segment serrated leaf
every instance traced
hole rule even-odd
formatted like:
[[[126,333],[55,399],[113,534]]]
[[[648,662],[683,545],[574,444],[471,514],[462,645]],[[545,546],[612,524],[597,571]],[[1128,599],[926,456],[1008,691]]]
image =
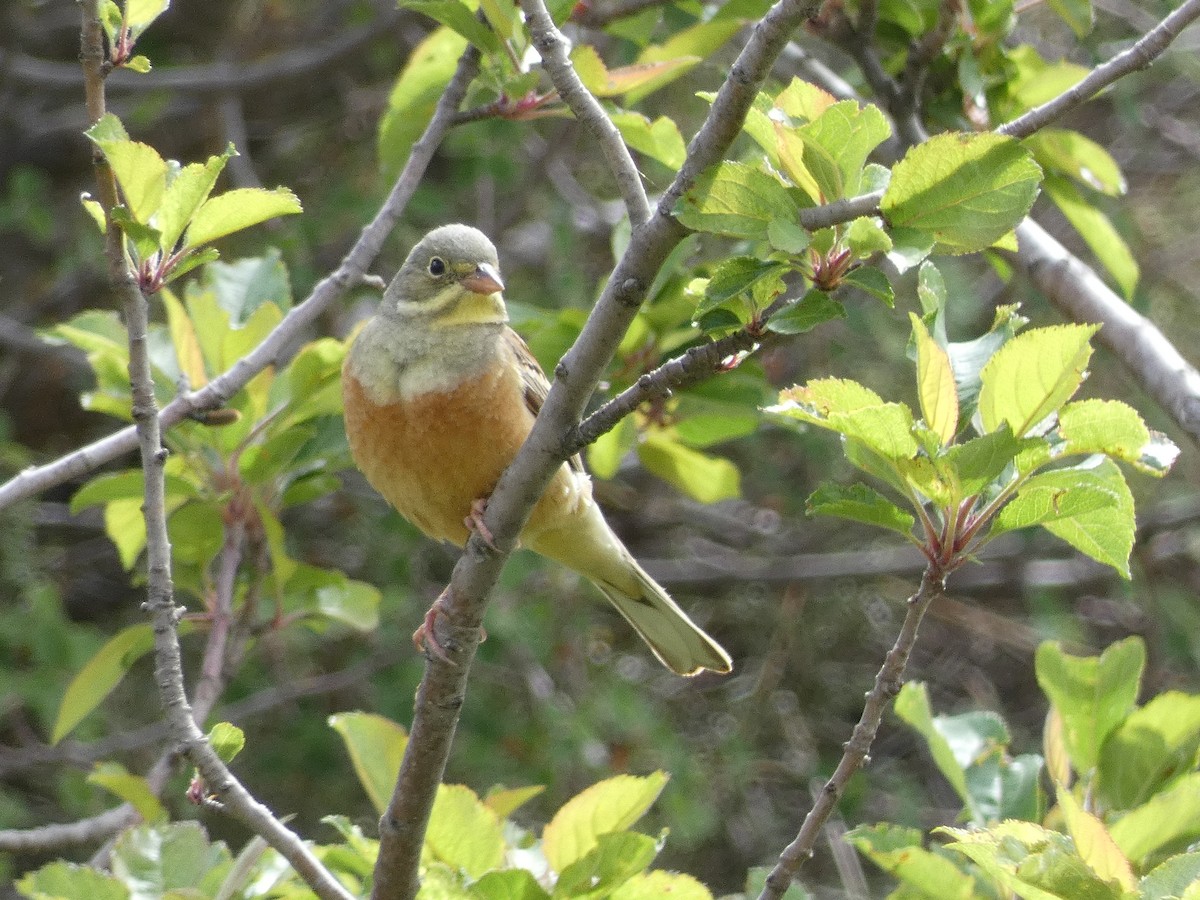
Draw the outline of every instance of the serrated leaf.
[[[865,856],[904,885],[910,886],[918,892],[917,896],[945,898],[945,900],[975,900],[975,880],[956,866],[946,856],[924,849],[920,830],[884,823],[875,825],[861,825],[848,832],[843,838]]]
[[[774,332],[789,335],[807,332],[817,326],[829,321],[846,318],[847,314],[844,306],[830,296],[827,292],[812,288],[797,302],[787,305],[771,316],[767,323],[769,329]]]
[[[16,882],[16,887],[22,896],[35,900],[118,900],[126,900],[131,896],[128,887],[116,878],[89,866],[58,860],[26,874]]]
[[[617,831],[598,835],[596,847],[568,866],[560,873],[554,889],[555,897],[570,898],[585,896],[604,896],[648,867],[658,853],[659,845],[654,838],[636,832]]]
[[[1108,806],[1118,810],[1127,809],[1143,803],[1164,786],[1195,767],[1200,746],[1200,696],[1168,691],[1154,697],[1143,706],[1131,712],[1109,736],[1102,746],[1098,768],[1097,790]]]
[[[674,214],[685,227],[733,237],[766,240],[770,223],[776,219],[795,220],[798,216],[798,208],[786,189],[777,179],[763,171],[740,163],[724,162],[702,174],[675,207]]]
[[[377,146],[381,163],[387,171],[399,169],[406,159],[412,146],[428,124],[438,100],[457,67],[458,60],[468,43],[466,39],[450,28],[442,27],[434,31],[412,50],[389,95],[387,108],[380,120]]]
[[[482,801],[502,819],[508,818],[512,813],[530,800],[542,794],[546,789],[544,785],[532,785],[518,788],[506,788],[502,786],[492,786]]]
[[[331,715],[327,722],[343,739],[357,776],[378,814],[383,815],[390,800],[408,739],[405,729],[393,721],[375,714],[359,712],[347,712]]]
[[[97,762],[86,779],[90,783],[100,786],[121,800],[131,804],[146,822],[154,823],[166,821],[168,817],[167,812],[144,777],[131,774],[122,764],[114,762]]]
[[[192,218],[185,235],[185,247],[196,247],[279,216],[301,213],[302,208],[298,199],[290,190],[283,188],[268,190],[257,188],[238,188],[209,199],[202,204]]]
[[[878,252],[885,253],[889,252],[893,245],[891,240],[884,228],[872,217],[859,217],[854,220],[846,227],[845,238],[848,247],[857,259],[865,259]]]
[[[778,404],[767,408],[768,412],[794,416],[809,421],[821,419],[813,424],[824,424],[824,420],[832,412],[850,412],[860,409],[883,405],[884,401],[877,393],[857,382],[847,379],[823,378],[813,380],[804,385],[799,385],[780,391]]]
[[[890,308],[894,306],[894,293],[891,283],[884,272],[874,267],[861,266],[852,270],[842,278],[842,283],[851,285],[874,296]]]
[[[1137,411],[1121,401],[1096,399],[1088,399],[1067,404],[1059,412],[1059,433],[1065,443],[1059,452],[1066,454],[1081,454],[1102,453],[1112,458],[1130,463],[1149,474],[1162,476],[1169,470],[1180,449],[1163,435],[1149,431]]]
[[[1102,211],[1088,202],[1074,185],[1062,178],[1051,176],[1045,180],[1044,187],[1047,194],[1089,246],[1097,260],[1112,277],[1127,300],[1131,300],[1134,296],[1140,276],[1140,269],[1128,245]]]
[[[465,786],[441,784],[438,788],[425,837],[425,846],[436,858],[476,879],[488,870],[499,866],[502,861],[505,847],[500,818],[478,798],[476,794]]]
[[[1038,525],[1048,526],[1057,522],[1086,517],[1099,511],[1124,511],[1125,497],[1119,485],[1113,482],[1110,470],[1097,472],[1094,467],[1075,467],[1043,472],[1032,476],[1020,489],[1014,499],[1001,509],[992,526],[991,534],[995,536],[1010,530]]]
[[[701,315],[738,296],[748,293],[755,284],[769,278],[773,280],[772,290],[783,290],[782,276],[787,272],[787,267],[779,262],[751,257],[734,257],[721,263],[707,282],[704,300],[698,305],[696,314]]]
[[[953,370],[947,353],[931,336],[921,319],[915,313],[910,314],[917,355],[916,366],[917,384],[921,411],[925,422],[938,437],[943,446],[948,445],[957,431],[959,415],[958,399]]]
[[[828,106],[813,120],[796,130],[803,143],[804,164],[819,186],[820,198],[816,202],[823,203],[858,194],[863,169],[871,152],[891,135],[891,128],[882,112],[873,105],[860,106],[855,100],[844,100]]]
[[[893,530],[907,537],[911,537],[915,518],[868,486],[861,484],[847,485],[823,484],[806,500],[806,509],[811,514],[831,515]]]
[[[194,214],[208,198],[219,176],[230,158],[237,155],[231,143],[223,154],[211,156],[204,164],[195,163],[185,166],[169,179],[154,221],[161,232],[161,246],[169,252],[173,250]]]
[[[1121,852],[1101,820],[1080,806],[1069,790],[1062,788],[1057,792],[1058,803],[1069,833],[1079,854],[1092,872],[1103,881],[1116,883],[1126,890],[1131,891],[1135,890],[1135,879],[1129,861]]]
[[[1104,147],[1076,131],[1062,129],[1046,128],[1025,139],[1025,143],[1032,151],[1036,160],[1049,173],[1066,175],[1091,188],[1110,196],[1121,196],[1126,192],[1127,184],[1119,165]]]
[[[656,160],[671,169],[677,169],[683,162],[686,155],[686,146],[675,122],[666,116],[660,116],[652,122],[640,112],[613,112],[610,117],[629,147]]]
[[[124,202],[137,222],[147,225],[159,206],[166,188],[167,164],[153,147],[128,139],[115,116],[109,113],[84,133],[102,150],[120,186]]]
[[[1190,852],[1170,857],[1152,870],[1139,881],[1139,898],[1150,898],[1184,897],[1184,891],[1200,885],[1200,852]]]
[[[1156,794],[1144,804],[1125,813],[1121,818],[1110,825],[1109,831],[1117,845],[1135,865],[1139,865],[1155,852],[1186,841],[1193,841],[1200,837],[1200,773],[1194,772],[1181,778],[1170,788]]]
[[[154,644],[153,628],[148,624],[139,624],[124,628],[107,641],[72,679],[65,692],[52,733],[51,743],[56,744],[72,730],[83,718],[100,704],[119,683],[134,663],[151,650]]]
[[[774,136],[774,143],[768,148],[773,160],[777,160],[780,168],[790,181],[807,196],[812,205],[821,204],[822,191],[819,184],[804,161],[805,149],[803,141],[796,128],[772,117],[770,123]]]
[[[531,873],[523,869],[507,869],[491,871],[485,874],[468,888],[468,896],[474,900],[549,900],[550,896],[537,882]]]
[[[560,872],[597,846],[599,835],[628,829],[648,810],[664,788],[669,776],[660,770],[646,776],[618,775],[591,786],[565,803],[545,827],[542,837],[543,851],[553,870]]]
[[[667,432],[660,430],[651,430],[637,446],[638,458],[647,470],[670,483],[697,501],[704,503],[712,503],[740,496],[740,473],[735,465],[726,459],[705,454],[684,445]]]
[[[775,219],[768,224],[768,239],[772,247],[784,253],[791,255],[799,254],[810,245],[810,236],[799,224],[791,220]]]
[[[139,34],[169,7],[169,0],[125,0],[123,7],[123,16],[125,24],[135,35]]]
[[[1013,229],[1028,212],[1036,196],[1042,173],[1027,149],[1015,140],[991,133],[955,134],[940,134],[912,148],[892,170],[892,178],[881,202],[881,212],[892,227],[919,230],[931,235],[942,252],[958,254],[982,251]]]
[[[985,431],[991,431],[1007,422],[1016,436],[1023,437],[1047,416],[1056,411],[1075,393],[1082,381],[1092,350],[1089,341],[1099,327],[1095,325],[1062,325],[1032,330],[1016,336],[1000,347],[980,372],[981,385],[978,406]]]
[[[241,728],[227,722],[219,722],[214,725],[207,734],[206,738],[212,748],[225,764],[230,764],[245,746],[245,735]]]
[[[1145,664],[1145,648],[1140,638],[1133,637],[1111,644],[1100,656],[1082,657],[1069,654],[1056,642],[1044,642],[1038,647],[1035,657],[1035,670],[1038,682],[1062,718],[1064,742],[1075,770],[1082,775],[1090,773],[1098,763],[1100,750],[1108,736],[1133,710]]]
[[[687,874],[655,870],[634,876],[612,892],[609,900],[660,900],[665,897],[671,900],[712,900],[712,894],[707,888],[692,876]]]
[[[914,418],[911,411],[906,405],[897,403],[886,403],[880,406],[864,408],[850,412],[831,412],[828,418],[828,427],[843,434],[847,438],[863,444],[886,459],[893,461],[912,460],[921,449],[913,435]]]
[[[151,826],[143,825],[122,832],[116,839],[112,852],[112,872],[120,879],[137,888],[136,898],[168,898],[172,900],[208,895],[205,888],[214,881],[218,884],[232,864],[230,853],[222,842],[210,842],[202,826],[194,821]]]
[[[498,52],[501,46],[497,33],[477,18],[474,9],[459,0],[403,0],[399,5],[422,14],[451,29],[486,53]]]
[[[153,69],[149,58],[140,54],[138,54],[131,57],[123,64],[122,68],[142,74],[147,74]]]

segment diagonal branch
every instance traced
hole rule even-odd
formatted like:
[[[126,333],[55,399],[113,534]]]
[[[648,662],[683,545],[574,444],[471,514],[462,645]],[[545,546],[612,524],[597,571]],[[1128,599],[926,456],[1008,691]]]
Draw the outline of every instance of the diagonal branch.
[[[1188,25],[1200,17],[1200,0],[1187,0],[1126,50],[1091,70],[1087,76],[1073,86],[1054,98],[996,129],[998,133],[1018,138],[1028,137],[1070,110],[1089,100],[1102,90],[1126,75],[1149,66]]]
[[[598,141],[616,181],[632,224],[635,228],[650,217],[650,205],[641,182],[641,177],[619,132],[598,101],[585,86],[574,69],[568,57],[569,42],[554,24],[543,0],[520,0],[535,47],[557,92],[575,116]]]

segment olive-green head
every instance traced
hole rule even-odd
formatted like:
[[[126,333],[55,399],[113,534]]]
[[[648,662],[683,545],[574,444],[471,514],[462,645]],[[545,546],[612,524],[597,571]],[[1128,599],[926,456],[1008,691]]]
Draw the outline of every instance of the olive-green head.
[[[499,271],[497,252],[491,241],[480,230],[461,224],[451,224],[434,229],[415,245],[385,293],[383,307],[385,313],[397,314],[404,319],[425,318],[433,326],[503,322],[508,320],[500,293],[504,287]]]

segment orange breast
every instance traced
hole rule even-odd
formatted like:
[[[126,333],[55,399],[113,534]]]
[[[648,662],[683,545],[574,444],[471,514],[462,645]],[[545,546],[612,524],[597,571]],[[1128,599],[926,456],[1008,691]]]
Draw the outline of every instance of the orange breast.
[[[377,405],[369,399],[359,382],[346,371],[343,375],[346,431],[353,457],[371,484],[409,520],[431,537],[463,546],[469,534],[463,522],[474,499],[488,497],[505,467],[510,463],[532,426],[532,417],[524,405],[519,376],[504,367],[464,383],[449,393],[430,393],[387,405]]]

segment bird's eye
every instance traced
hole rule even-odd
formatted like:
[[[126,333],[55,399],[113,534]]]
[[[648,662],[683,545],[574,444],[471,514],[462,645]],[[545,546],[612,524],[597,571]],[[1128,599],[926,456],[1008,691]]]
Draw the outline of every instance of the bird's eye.
[[[428,266],[428,270],[430,274],[436,277],[444,274],[446,270],[446,264],[444,260],[435,256],[430,259]]]

